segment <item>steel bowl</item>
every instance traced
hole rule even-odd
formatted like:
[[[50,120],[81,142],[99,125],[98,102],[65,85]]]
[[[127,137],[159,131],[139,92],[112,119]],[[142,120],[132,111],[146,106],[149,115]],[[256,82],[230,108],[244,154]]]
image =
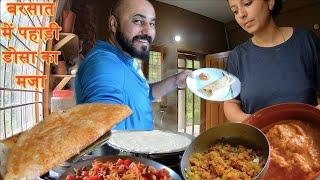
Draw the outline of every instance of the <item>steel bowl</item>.
[[[255,149],[261,149],[263,153],[263,156],[266,161],[266,163],[261,171],[255,178],[256,179],[262,177],[266,171],[269,165],[270,157],[270,148],[269,143],[266,137],[262,131],[250,125],[239,123],[225,123],[227,124],[220,125],[212,128],[199,135],[189,146],[184,153],[182,158],[181,165],[181,171],[184,179],[187,179],[187,172],[190,167],[189,158],[195,153],[201,153],[206,151],[215,144],[219,141],[224,140],[222,141],[227,142],[233,145],[243,145],[250,148]]]
[[[75,175],[74,169],[80,169],[86,167],[90,167],[95,160],[98,160],[102,162],[106,162],[107,161],[112,162],[116,162],[119,158],[124,159],[129,159],[133,161],[134,162],[139,162],[149,166],[152,166],[159,170],[164,168],[165,169],[169,172],[170,176],[174,178],[176,180],[181,180],[181,177],[175,172],[171,169],[166,166],[151,160],[143,158],[127,156],[99,156],[101,157],[96,157],[92,158],[82,161],[76,163],[72,165],[72,167],[68,169],[65,173],[61,175],[60,180],[65,180],[68,175]]]

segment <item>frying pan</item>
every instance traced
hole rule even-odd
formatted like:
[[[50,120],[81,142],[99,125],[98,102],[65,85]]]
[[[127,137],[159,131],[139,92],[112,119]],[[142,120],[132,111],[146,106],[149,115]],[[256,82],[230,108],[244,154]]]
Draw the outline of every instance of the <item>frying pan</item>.
[[[112,162],[116,162],[119,158],[124,159],[129,159],[133,161],[134,162],[140,162],[146,165],[155,167],[158,170],[163,169],[163,168],[167,170],[169,172],[170,176],[174,178],[174,180],[182,180],[180,176],[171,169],[166,166],[163,165],[154,161],[143,158],[127,156],[99,156],[101,157],[96,157],[75,163],[72,166],[72,167],[67,170],[59,179],[61,180],[65,180],[68,175],[73,175],[75,174],[74,169],[80,169],[84,167],[87,167],[91,165],[93,161],[98,160],[102,162],[106,162],[107,161]]]
[[[119,150],[122,152],[130,153],[135,154],[144,155],[149,157],[150,156],[154,156],[158,155],[159,156],[163,156],[173,154],[178,154],[184,152],[184,149],[185,151],[186,147],[181,148],[172,150],[171,151],[161,152],[152,152],[140,151],[136,151],[128,149],[121,147],[118,146],[113,144],[108,141],[107,142],[108,144],[115,149]],[[191,135],[186,133],[174,132],[170,131],[158,130],[157,131],[165,132],[166,133],[175,134],[186,137],[192,141],[194,138],[195,137]],[[112,132],[111,137],[112,135],[113,134],[121,133],[126,133],[139,132],[141,131],[114,131],[116,132]]]

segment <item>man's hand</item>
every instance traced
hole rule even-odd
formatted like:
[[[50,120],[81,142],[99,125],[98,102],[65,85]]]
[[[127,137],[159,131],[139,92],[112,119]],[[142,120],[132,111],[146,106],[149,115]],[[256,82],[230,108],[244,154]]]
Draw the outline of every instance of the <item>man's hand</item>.
[[[159,82],[158,82],[151,84],[152,93],[154,98],[156,98],[156,99],[168,94],[169,93],[178,88],[185,88],[186,86],[186,79],[188,75],[192,73],[192,71],[190,70],[185,70],[181,72],[171,76]]]
[[[186,86],[186,79],[188,75],[191,75],[192,71],[190,70],[185,70],[177,74],[176,75],[176,84],[178,88],[185,88]]]

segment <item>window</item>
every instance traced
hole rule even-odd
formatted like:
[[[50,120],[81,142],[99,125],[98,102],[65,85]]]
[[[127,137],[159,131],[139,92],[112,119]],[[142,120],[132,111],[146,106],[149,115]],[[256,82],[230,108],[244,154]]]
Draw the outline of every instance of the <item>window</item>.
[[[148,68],[148,81],[152,83],[153,82],[157,82],[161,80],[161,64],[162,56],[161,52],[154,51],[150,51],[149,65]]]
[[[44,72],[44,62],[36,58],[37,62],[35,65],[31,64],[23,64],[19,61],[17,65],[12,63],[8,64],[3,61],[1,56],[0,69],[0,139],[4,139],[9,137],[22,131],[24,131],[32,127],[43,119],[43,112],[42,108],[43,96],[43,90],[40,91],[29,88],[23,89],[15,83],[15,75],[42,75]],[[13,23],[14,28],[12,40],[0,35],[0,51],[7,51],[9,47],[13,47],[18,51],[44,51],[46,47],[46,42],[36,43],[25,39],[18,34],[17,28],[23,26],[33,27],[47,26],[49,23],[50,17],[39,16],[21,15],[20,13],[14,16],[7,12],[6,7],[6,2],[15,2],[12,0],[8,1],[1,1],[1,15],[0,22],[2,26],[2,22]]]
[[[145,64],[142,60],[138,60],[138,63],[141,68],[143,71],[149,83],[151,83],[161,81],[161,74],[162,68],[161,70],[162,57],[162,53],[158,51],[150,51],[149,61],[146,63]],[[148,67],[143,67],[146,66]]]
[[[188,133],[194,135],[198,135],[200,132],[200,119],[201,115],[200,113],[201,101],[200,97],[196,96],[187,88],[183,89],[178,89],[178,131]],[[180,72],[187,69],[192,70],[192,71],[200,68],[200,61],[199,61],[197,56],[193,54],[178,52],[178,72]]]

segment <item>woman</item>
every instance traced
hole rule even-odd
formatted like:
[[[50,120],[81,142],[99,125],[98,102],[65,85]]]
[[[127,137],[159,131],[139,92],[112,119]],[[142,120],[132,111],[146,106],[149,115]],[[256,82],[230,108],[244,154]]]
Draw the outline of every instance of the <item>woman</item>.
[[[320,40],[311,32],[303,28],[281,27],[277,26],[273,18],[280,13],[282,5],[280,0],[229,0],[228,2],[237,22],[244,30],[253,35],[251,39],[238,46],[230,53],[227,67],[227,71],[237,76],[241,82],[241,93],[237,98],[224,103],[224,109],[226,117],[233,122],[241,122],[248,118],[251,114],[265,107],[276,104],[290,102],[298,102],[317,106],[317,92],[320,88]]]

